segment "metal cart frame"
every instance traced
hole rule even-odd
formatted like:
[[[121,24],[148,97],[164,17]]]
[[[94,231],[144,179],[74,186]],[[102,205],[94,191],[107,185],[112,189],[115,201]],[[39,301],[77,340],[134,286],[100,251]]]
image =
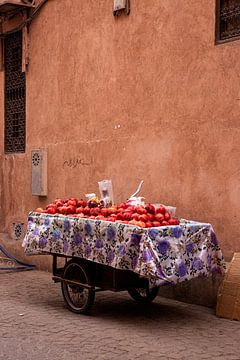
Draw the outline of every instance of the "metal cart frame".
[[[132,271],[116,269],[107,265],[98,263],[81,258],[75,257],[70,257],[60,254],[53,254],[53,260],[52,269],[54,282],[60,282],[63,298],[69,310],[79,314],[88,313],[94,302],[96,292],[108,290],[116,292],[123,291],[127,291],[134,300],[142,304],[148,304],[153,301],[158,294],[159,287],[149,288],[149,280],[141,277]],[[65,265],[58,266],[58,258],[65,258]]]

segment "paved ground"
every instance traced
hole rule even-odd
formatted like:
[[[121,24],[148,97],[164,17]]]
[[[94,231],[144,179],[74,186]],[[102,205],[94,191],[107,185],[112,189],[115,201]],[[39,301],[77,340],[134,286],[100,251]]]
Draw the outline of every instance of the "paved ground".
[[[140,359],[144,360],[159,359],[169,360],[176,359],[184,360],[217,359],[240,360],[240,322],[220,319],[215,316],[213,309],[187,304],[165,299],[159,297],[150,307],[145,308],[137,304],[125,293],[113,293],[109,292],[97,293],[93,309],[90,316],[73,314],[65,308],[62,298],[59,284],[52,283],[50,274],[38,271],[7,273],[0,272],[0,360],[40,360],[48,359],[55,360],[96,359],[113,360],[117,359],[130,360]]]

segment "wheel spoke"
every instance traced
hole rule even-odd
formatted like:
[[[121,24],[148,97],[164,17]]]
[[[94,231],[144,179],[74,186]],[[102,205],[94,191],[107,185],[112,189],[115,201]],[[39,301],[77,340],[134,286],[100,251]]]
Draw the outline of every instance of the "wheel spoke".
[[[82,287],[77,285],[73,285],[63,281],[62,284],[62,291],[64,299],[66,303],[70,310],[79,313],[83,313],[90,309],[93,303],[95,294],[94,291]],[[71,260],[65,267],[64,273],[63,277],[67,280],[73,281],[77,283],[85,284],[89,284],[89,280],[88,275],[86,271],[83,266],[78,263],[74,262]]]

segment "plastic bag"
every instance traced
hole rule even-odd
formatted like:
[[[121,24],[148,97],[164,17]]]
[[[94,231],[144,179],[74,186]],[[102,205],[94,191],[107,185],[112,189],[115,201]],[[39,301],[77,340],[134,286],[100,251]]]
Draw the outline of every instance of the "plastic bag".
[[[114,204],[113,195],[112,181],[110,180],[103,180],[98,182],[101,201],[100,202],[103,206],[108,207],[113,205]]]

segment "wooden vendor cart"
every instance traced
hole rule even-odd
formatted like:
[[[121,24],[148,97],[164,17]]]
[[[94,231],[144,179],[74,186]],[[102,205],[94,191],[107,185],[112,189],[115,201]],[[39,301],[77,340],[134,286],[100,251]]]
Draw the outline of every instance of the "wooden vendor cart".
[[[225,266],[219,244],[211,224],[182,220],[178,226],[163,226],[156,228],[142,228],[128,224],[60,215],[51,215],[43,213],[30,212],[28,219],[28,225],[23,244],[26,255],[48,254],[53,256],[53,281],[61,283],[63,297],[69,309],[77,313],[85,313],[89,311],[94,302],[95,293],[104,290],[121,291],[126,290],[135,301],[146,304],[151,302],[157,296],[160,285],[173,284],[200,276],[208,276],[215,271],[224,272]]]

